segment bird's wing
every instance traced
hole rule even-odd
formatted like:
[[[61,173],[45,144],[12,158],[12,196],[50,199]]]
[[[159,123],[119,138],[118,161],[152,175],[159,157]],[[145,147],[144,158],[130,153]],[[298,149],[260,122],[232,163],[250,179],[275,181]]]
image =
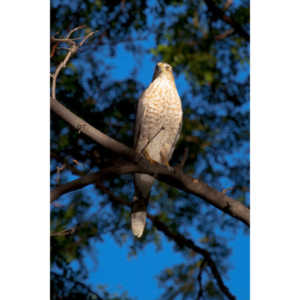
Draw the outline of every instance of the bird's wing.
[[[143,93],[138,102],[136,117],[134,133],[134,149],[136,149],[137,143],[138,142],[141,130],[141,128],[145,114],[146,109],[145,105],[144,96],[145,93]]]
[[[178,130],[176,136],[174,140],[174,142],[170,151],[168,159],[170,160],[172,156],[175,149],[177,143],[179,139],[182,129],[182,125],[183,121],[181,117],[180,125],[179,123]]]

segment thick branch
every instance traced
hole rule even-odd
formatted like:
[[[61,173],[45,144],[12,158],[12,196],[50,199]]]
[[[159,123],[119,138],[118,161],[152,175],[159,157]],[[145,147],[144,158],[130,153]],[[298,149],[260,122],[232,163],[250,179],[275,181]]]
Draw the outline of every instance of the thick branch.
[[[233,20],[233,18],[226,15],[224,11],[215,4],[213,0],[204,0],[209,10],[218,18],[222,20],[226,23],[230,25],[235,31],[247,41],[251,40],[250,39],[250,37],[247,31],[245,31],[243,27],[240,24]]]
[[[103,180],[106,176],[110,175],[121,174],[126,174],[135,172],[137,170],[137,166],[133,164],[129,163],[128,164],[124,164],[117,166],[110,167],[105,169],[100,172],[96,172],[88,174],[83,176],[78,179],[71,181],[65,184],[60,185],[54,189],[51,190],[50,201],[52,202],[56,200],[61,196],[64,194],[81,189],[82,188],[91,184],[95,184],[98,181],[102,179]]]
[[[77,116],[69,110],[63,105],[53,98],[51,98],[51,109],[64,120],[81,133],[83,133],[88,136],[93,140],[104,147],[109,149],[114,152],[130,159],[134,159],[136,155],[134,151],[126,146],[109,137],[98,130],[92,126],[82,119]]]
[[[207,202],[233,217],[241,221],[248,226],[250,225],[250,210],[240,202],[229,197],[223,193],[212,188],[203,182],[193,178],[191,176],[184,174],[179,168],[168,168],[162,165],[150,163],[142,157],[137,163],[133,162],[127,162],[111,168],[105,169],[101,172],[86,175],[78,179],[62,185],[51,191],[51,201],[55,200],[60,196],[65,193],[79,189],[89,184],[93,184],[103,176],[109,174],[144,173],[154,176],[157,179],[182,190],[195,195],[203,199]]]
[[[95,182],[99,177],[99,173],[91,173],[80,178],[59,186],[54,189],[51,190],[50,199],[51,203],[57,199],[62,195],[69,192],[75,191]]]

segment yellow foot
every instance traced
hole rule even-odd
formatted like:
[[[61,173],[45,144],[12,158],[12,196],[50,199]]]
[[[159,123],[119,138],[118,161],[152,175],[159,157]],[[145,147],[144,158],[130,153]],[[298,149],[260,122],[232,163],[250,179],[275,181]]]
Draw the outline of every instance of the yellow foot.
[[[158,163],[154,160],[153,160],[147,151],[148,150],[144,150],[143,153],[145,157],[149,162],[153,164]]]
[[[170,171],[171,167],[169,164],[168,159],[161,151],[160,153],[161,159],[161,163],[166,166],[167,166],[167,167]]]

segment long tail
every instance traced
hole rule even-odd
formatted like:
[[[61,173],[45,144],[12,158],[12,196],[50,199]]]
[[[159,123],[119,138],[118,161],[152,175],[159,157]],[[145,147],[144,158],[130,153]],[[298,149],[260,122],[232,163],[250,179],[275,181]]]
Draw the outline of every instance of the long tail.
[[[140,238],[143,234],[146,223],[146,214],[147,214],[146,210],[146,206],[147,206],[144,200],[139,198],[136,196],[134,196],[132,205],[131,220],[131,228],[134,235],[138,238]]]
[[[151,176],[146,174],[135,174],[134,177],[135,191],[135,195],[133,199],[131,215],[131,226],[133,234],[137,237],[140,238],[143,234],[146,222],[147,211],[147,207],[149,200],[151,187],[155,179]]]

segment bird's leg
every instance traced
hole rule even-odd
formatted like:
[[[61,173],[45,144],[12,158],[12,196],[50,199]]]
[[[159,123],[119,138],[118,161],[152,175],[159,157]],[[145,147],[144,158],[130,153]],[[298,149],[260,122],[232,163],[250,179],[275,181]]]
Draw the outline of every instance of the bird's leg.
[[[158,163],[154,160],[153,160],[149,154],[146,149],[142,151],[144,152],[143,153],[146,159],[152,164]]]
[[[165,165],[168,169],[169,170],[171,170],[172,169],[170,165],[169,164],[168,155],[166,155],[163,151],[162,149],[160,152],[161,162],[161,164]]]
[[[162,164],[168,166],[166,167],[170,167],[168,160],[168,159],[164,153],[162,152],[164,151],[160,151],[161,162]]]
[[[146,159],[149,163],[151,166],[151,164],[153,165],[159,163],[153,159],[152,158],[149,153],[148,153],[146,149],[144,151],[143,149],[143,154]],[[157,173],[155,173],[151,176],[155,178],[157,177]]]

